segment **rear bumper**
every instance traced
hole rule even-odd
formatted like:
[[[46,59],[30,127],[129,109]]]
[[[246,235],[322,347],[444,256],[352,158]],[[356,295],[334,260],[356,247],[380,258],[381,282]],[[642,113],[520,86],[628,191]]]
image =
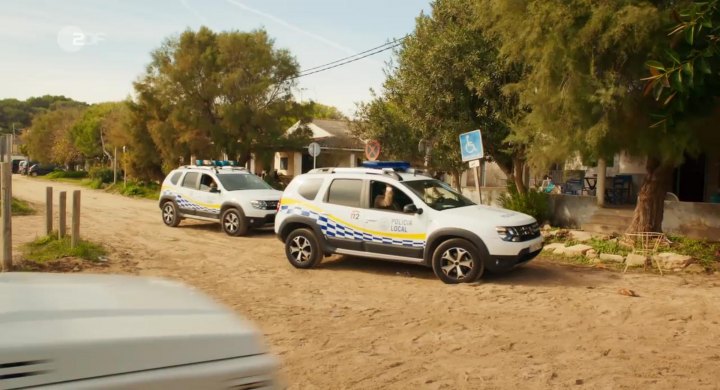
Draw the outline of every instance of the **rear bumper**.
[[[498,272],[507,271],[515,267],[528,262],[535,258],[542,250],[542,247],[534,252],[530,252],[530,248],[525,248],[516,255],[508,256],[497,256],[491,255],[490,261],[485,264],[486,268],[491,271]]]

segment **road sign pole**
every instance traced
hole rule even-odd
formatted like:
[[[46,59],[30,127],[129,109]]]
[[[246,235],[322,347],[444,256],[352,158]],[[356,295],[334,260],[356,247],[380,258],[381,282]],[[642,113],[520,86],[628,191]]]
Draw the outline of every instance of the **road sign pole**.
[[[318,156],[314,155],[313,158],[313,169],[316,169],[316,157]]]

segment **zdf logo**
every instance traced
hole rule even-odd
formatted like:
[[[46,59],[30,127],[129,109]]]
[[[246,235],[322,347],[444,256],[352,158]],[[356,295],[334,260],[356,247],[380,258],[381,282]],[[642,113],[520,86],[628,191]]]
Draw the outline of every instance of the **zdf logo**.
[[[105,34],[101,33],[91,33],[85,32],[77,26],[65,26],[58,32],[57,39],[57,43],[61,49],[67,52],[77,52],[86,46],[95,45],[105,40]]]

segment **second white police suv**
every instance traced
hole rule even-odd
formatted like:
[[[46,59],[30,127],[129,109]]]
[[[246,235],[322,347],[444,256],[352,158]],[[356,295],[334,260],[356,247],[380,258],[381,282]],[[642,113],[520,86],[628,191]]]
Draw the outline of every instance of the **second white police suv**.
[[[287,259],[296,268],[310,268],[318,264],[325,255],[340,254],[420,264],[432,267],[437,277],[446,283],[474,282],[486,271],[504,271],[531,260],[540,253],[543,243],[537,221],[528,215],[500,208],[477,205],[443,182],[410,169],[409,164],[401,162],[375,162],[364,164],[364,168],[328,168],[316,169],[295,178],[284,191],[275,221],[275,232],[284,243]]]
[[[274,221],[281,192],[274,189],[262,179],[242,168],[233,166],[233,162],[223,161],[198,160],[196,165],[183,166],[170,172],[163,182],[159,202],[164,224],[173,227],[178,226],[182,219],[186,218],[220,222],[223,229],[228,235],[237,236],[246,234],[249,228],[271,225]]]

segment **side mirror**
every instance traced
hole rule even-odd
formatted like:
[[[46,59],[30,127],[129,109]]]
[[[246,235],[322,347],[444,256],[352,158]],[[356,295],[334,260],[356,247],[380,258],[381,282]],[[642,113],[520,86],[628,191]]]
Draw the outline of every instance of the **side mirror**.
[[[418,209],[415,204],[409,204],[404,206],[403,211],[404,213],[413,214],[421,214],[423,213],[423,209],[422,208]]]
[[[210,191],[208,192],[213,193],[220,193],[220,190],[217,188],[210,188]]]

